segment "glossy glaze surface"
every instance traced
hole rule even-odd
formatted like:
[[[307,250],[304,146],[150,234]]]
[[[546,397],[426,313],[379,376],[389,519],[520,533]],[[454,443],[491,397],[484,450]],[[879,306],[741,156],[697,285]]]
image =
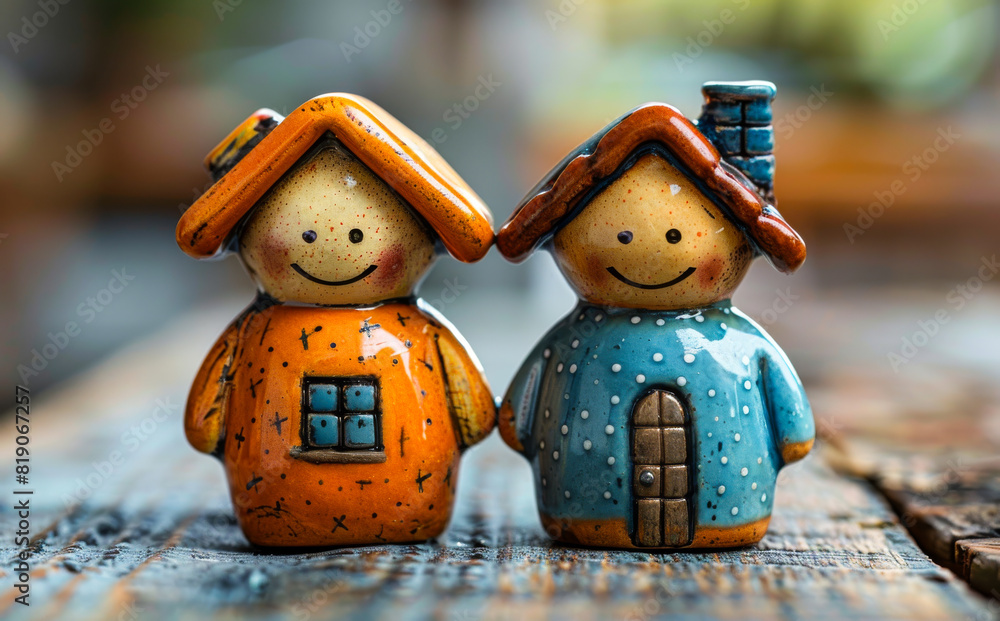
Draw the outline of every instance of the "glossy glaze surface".
[[[267,546],[317,546],[424,540],[442,533],[451,514],[461,449],[482,439],[493,427],[492,394],[458,336],[425,309],[409,304],[387,304],[369,309],[330,309],[277,305],[262,309],[253,307],[228,329],[225,337],[237,349],[230,360],[230,388],[225,407],[225,437],[215,439],[197,418],[188,418],[187,435],[198,446],[222,446],[222,455],[238,521],[250,542]],[[381,439],[372,452],[385,454],[382,463],[317,463],[297,451],[303,445],[302,392],[303,377],[377,377],[380,387]],[[470,383],[467,394],[476,415],[454,418],[446,392],[459,376]]]
[[[765,530],[754,526],[770,517],[777,471],[788,461],[800,459],[802,446],[811,445],[814,431],[812,414],[801,385],[790,363],[772,339],[742,313],[726,302],[688,311],[645,311],[583,304],[557,324],[531,352],[506,392],[500,418],[503,438],[520,450],[533,466],[539,510],[544,520],[558,525],[557,539],[570,531],[578,544],[634,547],[629,535],[635,519],[631,491],[635,464],[631,454],[633,406],[648,391],[663,388],[678,396],[691,412],[690,438],[693,492],[694,547],[743,545],[758,540]]]

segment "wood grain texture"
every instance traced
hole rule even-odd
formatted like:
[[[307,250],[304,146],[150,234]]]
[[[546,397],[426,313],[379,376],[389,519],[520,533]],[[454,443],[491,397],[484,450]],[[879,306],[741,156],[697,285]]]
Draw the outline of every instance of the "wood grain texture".
[[[830,378],[829,390],[818,391],[818,428],[833,445],[832,462],[840,471],[867,478],[883,493],[918,543],[935,561],[954,570],[984,593],[1000,601],[1000,554],[993,543],[1000,537],[1000,434],[1000,411],[994,405],[1000,401],[1000,389],[993,380],[975,374],[938,369],[931,373],[890,374],[857,369]],[[870,395],[854,401],[851,407],[837,406],[851,395]],[[992,573],[984,571],[984,567],[993,567]],[[972,581],[973,565],[977,579]]]
[[[103,363],[62,390],[33,402],[33,475],[32,608],[12,605],[13,513],[6,507],[0,514],[3,592],[0,613],[11,619],[93,618],[97,619],[278,618],[452,619],[644,619],[683,613],[688,618],[753,619],[835,618],[992,619],[996,612],[950,572],[935,564],[919,549],[878,494],[865,482],[834,473],[817,454],[782,472],[768,536],[754,548],[707,553],[652,554],[571,548],[551,544],[537,520],[527,463],[494,438],[468,452],[452,527],[437,541],[413,545],[377,546],[284,554],[250,549],[234,519],[219,463],[190,449],[182,436],[182,399],[206,346],[236,309],[228,307],[196,315]],[[13,446],[9,427],[0,436],[2,446]],[[119,453],[110,472],[101,465]]]

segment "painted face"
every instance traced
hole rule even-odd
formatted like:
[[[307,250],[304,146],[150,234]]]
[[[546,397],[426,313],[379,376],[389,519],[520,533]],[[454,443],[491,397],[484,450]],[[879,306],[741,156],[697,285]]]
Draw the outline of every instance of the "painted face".
[[[578,215],[554,236],[552,250],[561,271],[583,300],[611,306],[656,309],[680,309],[695,308],[728,298],[745,275],[754,254],[745,237],[697,187],[664,159],[655,155],[647,155],[591,200]]]
[[[255,208],[240,237],[240,255],[261,289],[279,300],[332,305],[361,305],[410,295],[436,257],[435,242],[426,224],[381,180],[342,146],[332,145],[300,165],[273,187]]]

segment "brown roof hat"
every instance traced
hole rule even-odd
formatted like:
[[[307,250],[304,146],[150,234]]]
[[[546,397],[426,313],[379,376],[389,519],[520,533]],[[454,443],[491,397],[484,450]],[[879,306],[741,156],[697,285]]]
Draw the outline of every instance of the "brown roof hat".
[[[760,196],[756,187],[737,170],[722,160],[717,150],[697,128],[674,107],[659,103],[650,103],[637,108],[612,123],[571,153],[531,190],[501,229],[497,237],[497,247],[507,259],[517,262],[522,261],[577,213],[580,203],[595,187],[614,178],[619,168],[639,147],[658,142],[680,162],[682,172],[700,184],[778,270],[790,273],[799,267],[806,257],[805,245],[801,238],[784,220],[774,207]]]
[[[197,258],[213,257],[225,253],[228,237],[240,220],[275,183],[328,131],[403,198],[429,223],[450,253],[460,261],[473,262],[485,256],[494,239],[492,216],[487,206],[430,145],[381,108],[364,98],[335,92],[311,99],[283,119],[271,111],[260,110],[244,122],[209,154],[205,163],[213,173],[221,173],[222,177],[184,213],[176,229],[177,244],[188,254]]]

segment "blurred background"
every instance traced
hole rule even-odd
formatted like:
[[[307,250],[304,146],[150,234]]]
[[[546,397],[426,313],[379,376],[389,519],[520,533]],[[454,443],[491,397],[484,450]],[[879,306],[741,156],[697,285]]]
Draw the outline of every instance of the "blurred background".
[[[998,247],[1000,180],[1000,64],[997,59],[998,5],[992,0],[509,0],[454,0],[260,3],[243,0],[6,0],[0,7],[5,42],[0,47],[0,259],[3,275],[0,358],[17,380],[42,392],[121,348],[205,307],[218,309],[217,332],[254,294],[236,259],[197,263],[174,246],[174,224],[187,205],[210,185],[201,158],[234,127],[260,106],[284,112],[323,92],[346,91],[373,99],[434,145],[504,221],[524,193],[561,157],[612,119],[644,101],[664,101],[697,118],[705,80],[767,79],[779,85],[775,109],[778,208],[806,239],[811,253],[802,271],[788,278],[759,261],[734,300],[786,345],[808,381],[839,361],[865,358],[884,372],[909,373],[939,365],[998,369],[994,267],[984,270]],[[468,266],[443,257],[421,291],[470,338],[499,393],[532,343],[575,302],[545,252],[518,266],[507,265],[494,250],[480,265]],[[935,331],[927,326],[940,310],[949,317]]]

